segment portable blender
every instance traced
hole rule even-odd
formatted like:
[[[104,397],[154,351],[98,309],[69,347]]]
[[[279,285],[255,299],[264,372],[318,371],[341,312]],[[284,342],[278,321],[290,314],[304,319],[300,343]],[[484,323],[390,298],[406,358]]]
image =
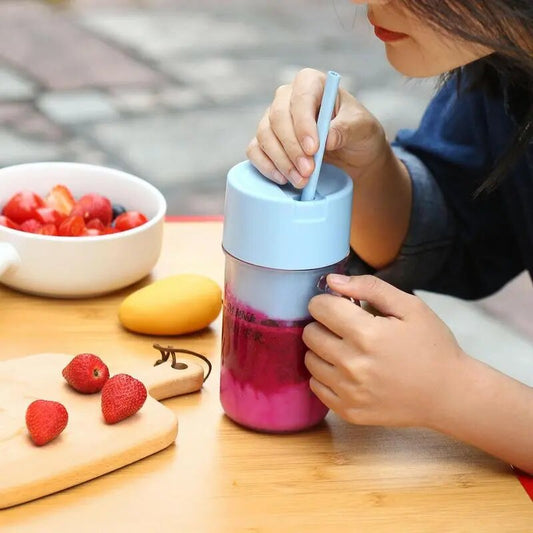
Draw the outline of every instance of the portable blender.
[[[322,153],[315,178],[310,180],[312,191],[298,191],[288,184],[281,186],[264,177],[247,160],[235,166],[228,173],[226,189],[223,246],[226,258],[224,294],[220,399],[226,414],[237,423],[256,430],[270,432],[288,432],[301,430],[314,426],[326,416],[328,409],[309,388],[310,375],[304,364],[306,348],[302,340],[302,330],[312,319],[308,310],[309,299],[320,292],[317,283],[324,274],[341,271],[348,255],[353,186],[350,176],[332,165],[321,165]],[[332,105],[327,122],[331,117]]]

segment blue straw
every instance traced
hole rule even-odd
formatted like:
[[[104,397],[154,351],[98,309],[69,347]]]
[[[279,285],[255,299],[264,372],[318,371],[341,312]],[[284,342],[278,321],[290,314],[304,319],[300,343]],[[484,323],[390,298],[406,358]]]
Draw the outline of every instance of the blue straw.
[[[327,77],[318,117],[317,124],[319,143],[319,148],[314,157],[315,167],[307,185],[303,188],[300,200],[305,201],[314,200],[322,163],[327,137],[336,99],[341,76],[337,73],[333,71],[329,71]]]

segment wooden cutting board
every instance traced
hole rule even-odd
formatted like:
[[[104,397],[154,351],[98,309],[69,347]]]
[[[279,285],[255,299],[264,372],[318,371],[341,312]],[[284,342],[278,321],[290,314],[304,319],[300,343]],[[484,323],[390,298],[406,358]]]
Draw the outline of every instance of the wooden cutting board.
[[[203,368],[187,359],[174,367],[168,362],[154,367],[148,362],[145,370],[131,374],[145,384],[149,394],[143,407],[134,415],[114,425],[106,425],[101,414],[100,393],[89,395],[77,393],[63,379],[61,371],[72,359],[72,355],[44,353],[0,362],[0,509],[23,503],[89,480],[148,456],[171,445],[176,439],[178,427],[177,415],[156,400],[200,390],[205,376]],[[62,402],[69,414],[68,425],[59,437],[42,447],[35,446],[30,439],[25,424],[25,410],[36,398]],[[109,367],[111,376],[124,370]]]

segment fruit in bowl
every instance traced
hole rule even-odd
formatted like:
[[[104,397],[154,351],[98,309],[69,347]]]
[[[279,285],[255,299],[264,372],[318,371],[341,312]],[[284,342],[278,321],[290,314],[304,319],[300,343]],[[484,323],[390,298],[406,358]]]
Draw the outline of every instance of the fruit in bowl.
[[[43,296],[69,298],[90,297],[110,292],[134,283],[150,273],[160,256],[166,203],[164,197],[153,185],[133,175],[111,168],[75,163],[47,162],[19,165],[0,169],[0,282],[14,289]]]
[[[107,197],[97,193],[89,193],[76,200],[66,185],[57,184],[50,191],[44,199],[38,194],[29,190],[19,191],[10,198],[2,209],[0,219],[0,224],[10,228],[31,233],[69,237],[96,236],[125,231],[141,225],[149,221],[143,213],[136,211],[129,211],[119,204],[113,205]]]

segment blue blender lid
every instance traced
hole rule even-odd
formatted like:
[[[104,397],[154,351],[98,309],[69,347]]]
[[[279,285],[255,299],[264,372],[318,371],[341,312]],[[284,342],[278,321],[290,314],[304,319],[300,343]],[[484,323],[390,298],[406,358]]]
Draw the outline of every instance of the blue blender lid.
[[[300,201],[301,191],[295,189],[289,184],[281,186],[266,178],[247,160],[230,169],[227,178],[224,217],[223,246],[226,252],[243,261],[263,267],[288,270],[300,270],[318,268],[339,262],[348,255],[350,232],[353,186],[352,181],[346,173],[333,165],[322,164],[315,199],[308,201]]]

